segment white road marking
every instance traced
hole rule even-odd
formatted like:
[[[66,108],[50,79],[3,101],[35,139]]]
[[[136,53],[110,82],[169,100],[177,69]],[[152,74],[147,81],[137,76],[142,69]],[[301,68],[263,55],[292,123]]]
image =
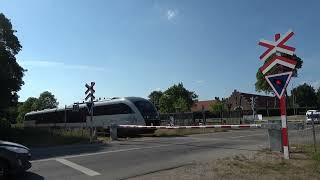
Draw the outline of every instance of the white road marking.
[[[132,148],[116,150],[106,151],[91,153],[87,153],[75,155],[69,155],[52,158],[43,159],[30,161],[31,163],[48,161],[52,160],[56,160],[56,158],[62,158],[60,159],[71,158],[82,157],[98,155],[105,154],[113,153],[130,151],[146,149],[152,149],[161,147],[165,147],[175,145],[182,145],[191,143],[204,142],[209,141],[218,140],[237,139],[245,137],[256,136],[265,135],[262,133],[258,133],[260,134],[253,134],[249,135],[239,136],[230,137],[225,139],[219,138],[209,138],[211,139],[206,138],[206,140],[200,140],[188,142],[182,143],[169,144],[154,146],[146,147]],[[142,140],[141,142],[143,142]],[[154,143],[156,143],[155,141]]]
[[[77,170],[89,176],[96,176],[101,174],[97,172],[87,168],[79,165],[70,161],[66,160],[67,159],[57,158],[56,161],[57,161],[76,170]]]

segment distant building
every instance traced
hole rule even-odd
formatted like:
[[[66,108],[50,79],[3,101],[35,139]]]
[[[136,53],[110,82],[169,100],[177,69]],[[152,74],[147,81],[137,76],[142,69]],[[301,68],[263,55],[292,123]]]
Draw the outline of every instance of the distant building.
[[[210,111],[210,106],[214,105],[217,101],[215,100],[207,100],[205,101],[199,101],[195,103],[191,109],[192,112],[209,111]]]
[[[246,110],[251,110],[251,102],[250,98],[252,97],[256,98],[256,106],[255,104],[256,109],[264,109],[277,108],[279,104],[279,102],[277,98],[276,97],[260,95],[247,93],[240,92],[236,90],[234,90],[234,91],[231,95],[227,100],[226,106],[232,111],[233,110],[239,109]]]

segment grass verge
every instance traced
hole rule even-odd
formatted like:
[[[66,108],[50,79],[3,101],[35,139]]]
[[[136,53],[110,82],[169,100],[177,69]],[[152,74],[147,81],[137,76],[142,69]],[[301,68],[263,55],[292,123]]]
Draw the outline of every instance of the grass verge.
[[[291,160],[284,160],[279,153],[274,153],[266,150],[257,152],[255,154],[237,155],[231,157],[214,160],[209,160],[206,162],[196,162],[192,165],[188,165],[174,169],[155,173],[131,179],[148,180],[146,179],[161,180],[183,180],[190,180],[194,179],[209,180],[213,179],[230,180],[228,179],[237,180],[267,180],[271,179],[288,180],[302,180],[306,179],[311,180],[316,179],[320,179],[320,153],[313,153],[313,147],[309,145],[295,145],[291,154]]]
[[[0,133],[0,139],[17,143],[22,144],[30,148],[41,147],[47,147],[61,145],[65,145],[76,144],[80,143],[89,142],[90,138],[89,131],[82,129],[64,129],[42,128],[25,128],[21,126],[14,126],[5,133]]]

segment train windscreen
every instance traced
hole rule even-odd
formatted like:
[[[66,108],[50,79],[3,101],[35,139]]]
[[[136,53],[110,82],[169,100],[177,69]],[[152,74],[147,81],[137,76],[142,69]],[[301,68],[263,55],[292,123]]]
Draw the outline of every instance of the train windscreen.
[[[145,119],[156,119],[158,118],[156,109],[155,108],[151,102],[147,101],[135,101],[134,103],[135,105],[138,109],[142,115]]]

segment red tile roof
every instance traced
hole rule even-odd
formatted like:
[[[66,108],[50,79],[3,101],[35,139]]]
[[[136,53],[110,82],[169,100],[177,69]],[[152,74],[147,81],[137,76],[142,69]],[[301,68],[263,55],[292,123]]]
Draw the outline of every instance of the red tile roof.
[[[216,102],[216,100],[208,100],[206,101],[199,101],[195,103],[191,109],[192,112],[201,111],[202,111],[202,109],[205,111],[209,111],[210,109],[210,105],[215,104]]]

